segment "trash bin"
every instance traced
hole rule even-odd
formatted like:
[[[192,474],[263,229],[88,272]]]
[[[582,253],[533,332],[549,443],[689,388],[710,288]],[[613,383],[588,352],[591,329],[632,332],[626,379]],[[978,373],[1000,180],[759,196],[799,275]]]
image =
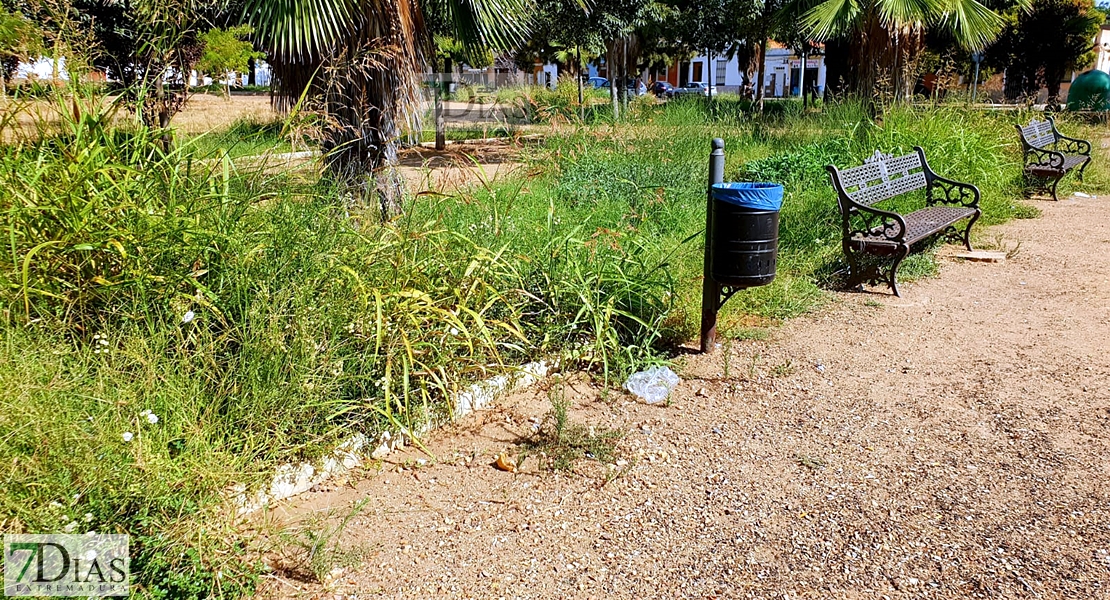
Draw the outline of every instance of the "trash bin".
[[[709,268],[711,279],[722,285],[744,288],[767,285],[775,278],[778,243],[779,215],[783,197],[783,186],[775,183],[753,182],[714,183],[711,192],[711,230],[709,238]]]

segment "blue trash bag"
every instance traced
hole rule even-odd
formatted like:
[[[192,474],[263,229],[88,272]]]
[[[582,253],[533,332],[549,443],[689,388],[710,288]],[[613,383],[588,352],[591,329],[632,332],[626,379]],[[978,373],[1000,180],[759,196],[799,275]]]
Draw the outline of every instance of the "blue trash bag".
[[[766,182],[728,182],[713,184],[711,193],[714,199],[729,203],[738,206],[758,210],[770,210],[779,211],[782,205],[784,190],[781,184]]]

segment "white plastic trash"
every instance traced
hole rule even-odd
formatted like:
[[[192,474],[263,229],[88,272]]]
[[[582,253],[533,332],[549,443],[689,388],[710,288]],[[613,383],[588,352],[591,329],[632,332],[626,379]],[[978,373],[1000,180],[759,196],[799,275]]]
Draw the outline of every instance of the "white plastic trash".
[[[669,367],[653,367],[646,370],[632,374],[624,384],[624,388],[634,395],[643,399],[650,404],[658,403],[667,399],[674,388],[681,380]]]

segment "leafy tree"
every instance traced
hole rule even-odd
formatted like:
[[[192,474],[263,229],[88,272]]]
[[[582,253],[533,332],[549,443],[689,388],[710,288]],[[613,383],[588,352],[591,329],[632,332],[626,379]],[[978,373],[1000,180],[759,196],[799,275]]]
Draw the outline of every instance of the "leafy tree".
[[[1031,11],[1013,10],[1006,13],[1007,25],[998,40],[986,53],[990,64],[1006,71],[1006,96],[1013,101],[1022,97],[1035,97],[1042,85],[1048,88],[1048,104],[1058,104],[1061,82],[1071,70],[1090,64],[1094,58],[1092,41],[1105,17],[1095,9],[1091,0],[1034,0]]]
[[[561,65],[562,69],[575,75],[578,82],[580,115],[583,109],[582,74],[588,63],[603,54],[606,49],[603,33],[594,17],[597,9],[592,0],[537,0],[533,6],[536,16],[529,39],[516,50],[514,60],[522,69],[529,69],[537,62],[553,61]]]
[[[43,50],[42,42],[43,35],[40,29],[33,23],[18,12],[10,12],[0,7],[0,97],[6,96],[7,82],[20,62],[32,59]]]
[[[506,48],[521,42],[527,30],[529,0],[375,0],[247,0],[244,18],[255,29],[255,39],[266,52],[273,70],[273,89],[277,106],[289,108],[303,96],[311,101],[324,115],[321,137],[329,170],[360,203],[376,192],[384,219],[400,211],[401,180],[395,169],[402,127],[415,129],[421,113],[421,76],[428,64],[431,40],[428,15],[450,25],[451,35],[471,49]]]
[[[238,26],[226,29],[214,28],[200,35],[200,39],[204,49],[197,66],[200,70],[212,73],[221,73],[226,75],[226,93],[230,96],[231,73],[247,71],[251,60],[264,58],[265,54],[254,50],[253,45],[243,39],[252,33],[252,29],[248,26]]]
[[[168,129],[172,117],[182,109],[187,98],[187,74],[201,57],[202,45],[199,39],[200,32],[209,26],[212,18],[225,10],[227,0],[22,0],[34,11],[36,21],[42,23],[49,39],[64,40],[67,70],[77,58],[82,58],[110,75],[123,89],[122,97],[147,125],[164,129],[163,143],[168,148],[173,139]],[[83,39],[65,42],[76,36]]]
[[[671,21],[684,47],[708,57],[711,64],[713,58],[721,56],[731,58],[742,54],[750,60],[752,45],[748,43],[753,23],[761,8],[751,0],[680,0],[671,4],[677,10]],[[711,85],[719,82],[713,81],[715,69],[710,63],[706,81]]]
[[[911,68],[922,46],[926,27],[947,31],[960,46],[974,50],[980,50],[996,37],[1003,23],[1000,16],[976,0],[824,0],[801,15],[801,22],[814,39],[822,41],[840,38],[846,41],[850,64],[856,66],[843,73],[850,91],[869,99],[879,90],[880,83],[887,82],[896,99],[910,97],[914,80]]]

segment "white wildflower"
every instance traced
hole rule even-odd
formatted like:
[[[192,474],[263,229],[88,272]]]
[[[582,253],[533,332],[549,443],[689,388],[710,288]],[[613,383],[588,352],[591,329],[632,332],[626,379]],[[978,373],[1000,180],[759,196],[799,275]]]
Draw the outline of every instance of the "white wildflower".
[[[155,424],[159,422],[159,417],[155,414],[153,412],[149,412],[146,416],[147,421],[151,424]]]
[[[124,442],[130,442],[134,438],[134,434],[133,433],[128,431],[122,434],[122,438]]]
[[[194,311],[190,310],[183,315],[182,320],[182,324],[187,324],[194,320],[195,316]]]
[[[454,336],[458,336],[459,332],[458,328],[452,327],[449,331],[450,335]]]
[[[71,521],[63,528],[64,533],[72,533],[76,528],[78,524],[76,521]]]
[[[91,513],[85,513],[84,517],[84,521],[87,523],[92,522],[92,521],[94,517]]]
[[[52,508],[59,509],[64,508],[62,504],[56,501],[53,501],[48,505]]]

